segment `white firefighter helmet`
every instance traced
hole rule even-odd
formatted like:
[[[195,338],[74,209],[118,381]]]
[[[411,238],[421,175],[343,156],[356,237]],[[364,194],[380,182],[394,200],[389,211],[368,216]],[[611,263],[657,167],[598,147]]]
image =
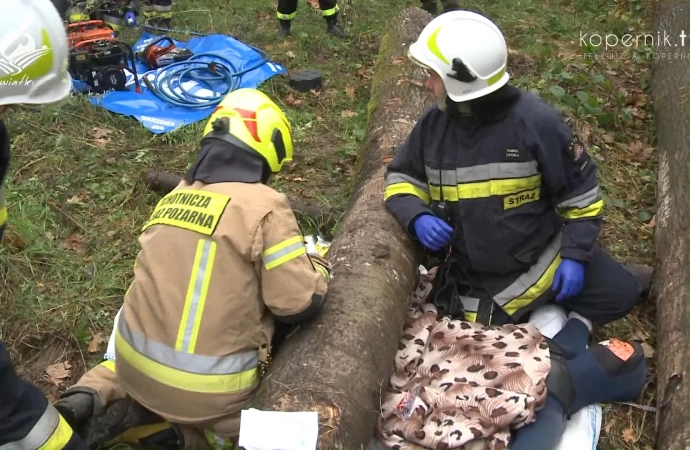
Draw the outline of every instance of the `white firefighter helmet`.
[[[66,32],[61,17],[50,0],[0,0],[0,105],[19,104],[39,104],[55,102],[68,96],[72,87],[71,78],[68,73],[68,48]]]
[[[448,97],[455,102],[464,102],[485,96],[497,90],[508,82],[509,75],[506,71],[508,50],[504,36],[496,25],[486,17],[471,11],[460,10],[447,12],[436,17],[424,28],[419,37],[409,48],[408,55],[412,61],[437,73],[443,81]]]

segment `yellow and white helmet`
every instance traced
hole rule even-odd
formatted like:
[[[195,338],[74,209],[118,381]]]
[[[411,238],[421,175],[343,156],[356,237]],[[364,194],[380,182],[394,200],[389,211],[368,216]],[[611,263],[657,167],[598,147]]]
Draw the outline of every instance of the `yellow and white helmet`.
[[[279,172],[285,162],[290,162],[293,158],[293,145],[290,125],[283,111],[265,94],[259,90],[248,88],[243,88],[231,92],[223,99],[209,119],[203,133],[205,137],[216,130],[216,120],[228,121],[224,126],[218,128],[226,131],[264,159],[273,173]]]
[[[412,61],[435,72],[442,78],[448,97],[455,102],[464,102],[485,96],[497,90],[508,82],[509,75],[506,71],[508,50],[504,36],[496,25],[486,17],[471,11],[460,10],[447,12],[436,17],[424,28],[419,37],[409,48],[408,55]]]
[[[40,104],[56,102],[68,96],[72,87],[72,82],[68,72],[68,48],[66,32],[60,15],[50,0],[0,0],[0,105],[19,104]]]

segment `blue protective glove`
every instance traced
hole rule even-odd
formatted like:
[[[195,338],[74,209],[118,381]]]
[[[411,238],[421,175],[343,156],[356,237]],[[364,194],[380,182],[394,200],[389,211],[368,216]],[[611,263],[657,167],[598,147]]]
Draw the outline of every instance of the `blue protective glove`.
[[[426,248],[433,251],[437,251],[449,243],[453,229],[443,220],[433,215],[427,214],[418,217],[414,222],[413,226],[417,238],[422,244]]]
[[[560,264],[555,274],[553,283],[552,290],[558,293],[555,301],[560,302],[568,298],[578,294],[582,290],[584,282],[584,264],[578,261],[567,259],[563,259]]]

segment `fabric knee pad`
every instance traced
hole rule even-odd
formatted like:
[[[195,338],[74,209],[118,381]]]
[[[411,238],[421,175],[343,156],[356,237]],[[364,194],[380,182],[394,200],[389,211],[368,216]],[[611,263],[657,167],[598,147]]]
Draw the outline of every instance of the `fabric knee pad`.
[[[626,401],[633,401],[639,396],[646,382],[646,363],[643,350],[639,342],[626,342],[614,338],[591,346],[587,351],[570,360],[565,362],[574,384],[576,393],[576,399],[573,412],[589,404],[605,402]]]

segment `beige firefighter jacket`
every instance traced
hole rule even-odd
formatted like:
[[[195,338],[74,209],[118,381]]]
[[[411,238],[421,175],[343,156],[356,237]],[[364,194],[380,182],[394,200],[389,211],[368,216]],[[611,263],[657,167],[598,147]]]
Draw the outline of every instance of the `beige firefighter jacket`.
[[[260,379],[259,363],[267,360],[274,328],[274,316],[283,321],[296,322],[314,315],[321,305],[327,289],[329,270],[325,261],[307,254],[303,238],[287,198],[262,183],[225,182],[208,184],[197,181],[191,185],[183,181],[159,202],[145,226],[139,241],[141,248],[134,267],[134,281],[127,292],[121,319],[116,332],[116,372],[125,390],[144,406],[172,421],[190,424],[202,424],[241,408],[252,398]]]

